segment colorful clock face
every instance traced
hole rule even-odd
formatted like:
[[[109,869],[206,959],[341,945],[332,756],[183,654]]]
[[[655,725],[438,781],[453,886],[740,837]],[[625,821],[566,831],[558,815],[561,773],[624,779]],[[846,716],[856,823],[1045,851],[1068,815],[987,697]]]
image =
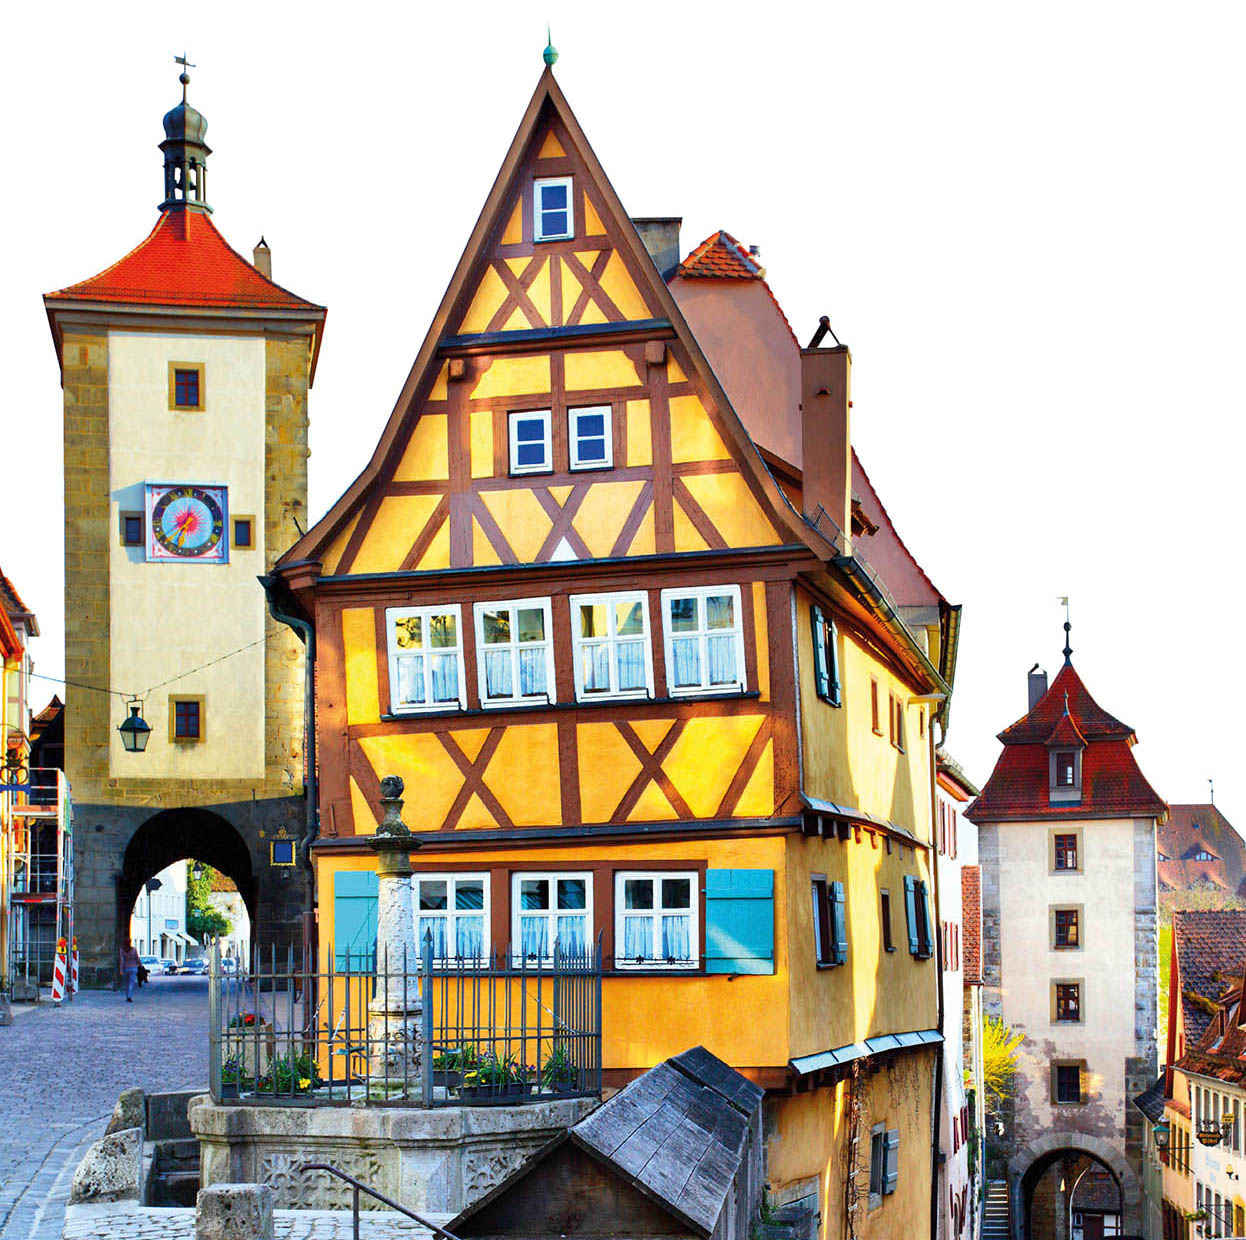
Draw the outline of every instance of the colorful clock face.
[[[151,560],[225,563],[228,559],[228,541],[225,536],[227,516],[227,488],[190,485],[147,484],[148,547],[147,558]]]

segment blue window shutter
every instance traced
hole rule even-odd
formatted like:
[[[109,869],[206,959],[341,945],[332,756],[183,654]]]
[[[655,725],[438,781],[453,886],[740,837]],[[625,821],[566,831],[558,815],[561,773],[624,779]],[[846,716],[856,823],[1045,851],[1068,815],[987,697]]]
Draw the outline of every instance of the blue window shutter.
[[[909,875],[904,877],[906,915],[910,953],[916,957],[919,953],[919,941],[916,900],[916,880],[913,876]]]
[[[884,1194],[894,1194],[898,1181],[898,1161],[899,1129],[886,1130],[884,1147],[885,1151],[883,1184],[882,1189]]]
[[[811,604],[811,628],[814,659],[816,693],[821,698],[830,699],[830,678],[826,655],[826,647],[827,625],[821,607]]]
[[[847,938],[845,896],[843,883],[834,881],[831,885],[831,908],[833,920],[833,964],[845,964],[847,959]]]
[[[924,930],[923,957],[928,958],[933,954],[934,940],[929,894],[927,885],[923,880],[916,883],[919,894],[921,914],[924,920]]]
[[[375,872],[339,872],[334,877],[334,943],[336,968],[341,971],[374,972],[377,938],[377,906],[379,886]]]
[[[708,869],[706,873],[706,939],[705,968],[707,973],[774,974],[774,876],[772,870],[732,869]]]
[[[828,700],[835,706],[841,705],[841,687],[840,683],[837,644],[837,633],[834,619],[827,619],[826,626],[825,659],[827,664],[829,684]]]

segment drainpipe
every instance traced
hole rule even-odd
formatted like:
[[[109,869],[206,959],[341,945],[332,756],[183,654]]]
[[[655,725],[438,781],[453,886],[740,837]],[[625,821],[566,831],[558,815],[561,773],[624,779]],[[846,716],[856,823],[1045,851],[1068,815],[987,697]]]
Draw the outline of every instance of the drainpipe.
[[[313,905],[316,899],[315,872],[311,862],[310,849],[318,834],[318,800],[314,698],[315,634],[313,626],[309,622],[281,609],[279,601],[280,580],[274,577],[262,575],[259,580],[265,591],[269,611],[273,619],[292,628],[303,642],[305,649],[305,690],[304,711],[306,776],[305,785],[306,809],[306,827],[300,846],[301,859],[311,875]]]

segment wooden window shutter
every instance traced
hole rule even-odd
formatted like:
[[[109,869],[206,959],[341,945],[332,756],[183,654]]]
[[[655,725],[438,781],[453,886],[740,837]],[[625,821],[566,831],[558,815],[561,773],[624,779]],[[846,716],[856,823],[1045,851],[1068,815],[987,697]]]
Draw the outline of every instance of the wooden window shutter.
[[[814,661],[816,690],[817,695],[821,698],[830,700],[830,672],[827,664],[826,649],[827,624],[821,607],[811,604],[811,625]]]
[[[933,954],[934,942],[930,903],[927,885],[924,880],[916,880],[916,884],[922,920],[921,926],[924,931],[924,937],[921,954],[924,958],[928,958]]]
[[[831,907],[833,928],[833,963],[838,965],[846,963],[848,946],[847,942],[846,909],[844,886],[842,882],[832,882],[830,886]]]
[[[900,1136],[898,1129],[891,1129],[886,1131],[885,1146],[885,1155],[883,1185],[883,1194],[894,1194],[898,1181],[898,1151]]]
[[[333,939],[336,968],[342,971],[373,973],[375,969],[377,930],[378,879],[375,872],[339,872],[334,877],[334,928]]]
[[[904,877],[906,918],[908,933],[910,953],[916,957],[919,953],[919,942],[916,897],[916,879],[910,875]]]
[[[748,869],[708,869],[706,873],[706,942],[705,965],[706,973],[774,974],[774,924],[773,871]]]

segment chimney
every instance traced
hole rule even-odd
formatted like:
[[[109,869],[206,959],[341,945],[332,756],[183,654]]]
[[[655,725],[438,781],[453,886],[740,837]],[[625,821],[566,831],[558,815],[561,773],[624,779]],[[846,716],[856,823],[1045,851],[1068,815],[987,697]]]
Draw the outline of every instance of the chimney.
[[[253,266],[268,279],[272,280],[271,251],[263,236],[253,250]]]
[[[644,217],[631,220],[664,281],[669,280],[678,266],[680,259],[680,230],[683,217]]]
[[[852,464],[850,428],[850,350],[841,344],[828,349],[816,347],[825,333],[819,332],[810,348],[801,349],[801,428],[803,465],[802,504],[805,515],[828,540],[837,538],[841,554],[851,554],[851,526]]]
[[[1039,664],[1035,663],[1028,673],[1027,681],[1028,695],[1028,710],[1032,711],[1040,700],[1048,692],[1048,680],[1046,671],[1039,668]]]

